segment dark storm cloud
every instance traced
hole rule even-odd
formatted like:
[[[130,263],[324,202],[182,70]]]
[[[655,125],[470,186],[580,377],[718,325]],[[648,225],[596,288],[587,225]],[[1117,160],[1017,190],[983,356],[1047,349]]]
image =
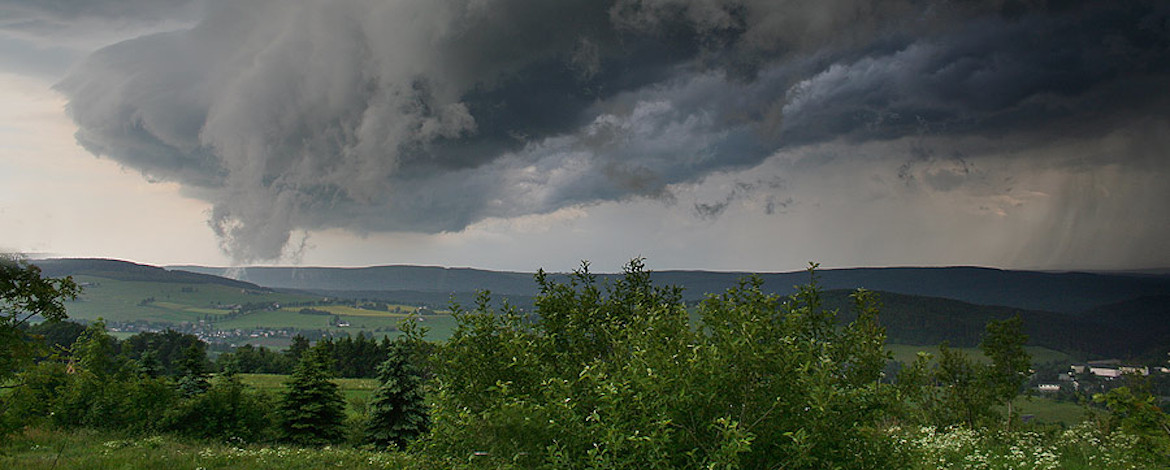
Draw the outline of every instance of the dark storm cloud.
[[[97,48],[122,40],[152,33],[188,27],[198,16],[204,0],[0,0],[0,71],[58,80],[75,64]]]
[[[80,23],[106,22],[107,26],[152,23],[172,20],[190,13],[187,9],[199,5],[203,0],[1,0],[0,7],[0,29],[20,31],[38,35],[60,34]]]
[[[433,232],[461,229],[483,218],[543,213],[574,205],[633,198],[673,200],[670,184],[698,181],[711,173],[751,167],[781,149],[827,141],[866,142],[915,135],[1010,135],[1038,141],[1071,128],[1106,131],[1138,116],[1165,116],[1164,87],[1169,71],[1167,6],[1159,2],[1062,2],[1054,9],[1041,2],[917,2],[693,0],[541,1],[535,0],[319,1],[210,2],[203,20],[192,29],[126,41],[97,52],[61,84],[83,145],[156,179],[177,181],[214,204],[210,223],[238,261],[277,258],[295,228],[341,227],[357,231],[403,230]],[[925,183],[940,191],[958,187],[968,175],[948,165],[934,165]],[[697,216],[718,216],[734,197],[694,205]]]
[[[66,73],[70,65],[82,57],[78,52],[57,47],[45,46],[17,38],[6,38],[0,37],[0,69],[7,72],[56,79]]]
[[[992,18],[974,18],[945,35],[911,40],[886,53],[872,53],[850,63],[836,63],[793,87],[784,113],[801,117],[787,120],[785,132],[791,139],[819,139],[842,135],[859,140],[894,137],[916,132],[1006,134],[1096,128],[1107,131],[1105,119],[1129,119],[1135,113],[1165,115],[1166,103],[1162,85],[1170,69],[1170,25],[1165,6],[1143,7],[1122,3],[1088,8],[1055,16],[1025,16],[1010,22]]]

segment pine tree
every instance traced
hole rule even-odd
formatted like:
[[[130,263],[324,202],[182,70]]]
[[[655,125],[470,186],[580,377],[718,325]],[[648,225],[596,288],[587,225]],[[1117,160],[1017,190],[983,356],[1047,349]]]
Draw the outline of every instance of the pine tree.
[[[138,361],[138,373],[145,377],[156,378],[162,375],[163,369],[162,365],[158,359],[157,351],[153,350],[145,350]]]
[[[405,342],[395,342],[389,350],[388,359],[379,366],[377,371],[380,384],[373,397],[370,420],[366,429],[367,441],[381,447],[405,448],[406,444],[427,431],[429,427],[429,417],[424,401],[421,374],[410,360],[411,356]]]
[[[177,382],[177,387],[184,397],[191,397],[206,392],[210,386],[208,379],[209,374],[206,365],[206,354],[198,344],[194,344],[184,349],[182,358],[178,365],[179,375]]]
[[[284,353],[294,364],[299,362],[301,360],[301,356],[310,348],[310,344],[307,338],[301,334],[297,334],[292,339],[289,347]]]
[[[319,348],[311,348],[303,354],[294,372],[280,403],[278,413],[282,438],[287,441],[304,445],[319,445],[339,442],[343,439],[344,401],[336,384],[332,382],[332,368],[326,352]]]

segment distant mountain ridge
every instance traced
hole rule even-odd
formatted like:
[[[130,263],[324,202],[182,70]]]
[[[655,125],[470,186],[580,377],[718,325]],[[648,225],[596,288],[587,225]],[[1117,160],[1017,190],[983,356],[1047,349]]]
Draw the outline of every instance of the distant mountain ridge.
[[[975,267],[893,267],[883,268],[823,269],[817,271],[819,283],[826,289],[850,289],[863,288],[909,295],[937,297],[984,305],[992,305],[1075,314],[1097,307],[1148,296],[1170,295],[1170,275],[1138,275],[1071,272],[1063,273],[1005,270]],[[478,290],[489,290],[498,295],[528,297],[536,295],[537,287],[531,273],[489,271],[480,269],[413,266],[377,266],[364,268],[286,267],[259,267],[231,268],[241,274],[241,279],[266,287],[343,293],[347,291],[379,292],[406,291],[446,294],[464,294]],[[689,300],[696,300],[711,292],[722,292],[752,273],[739,272],[675,271],[654,271],[651,276],[659,285],[678,285],[685,288],[684,297]],[[758,273],[766,290],[784,295],[791,293],[794,286],[809,283],[807,272]],[[173,266],[169,269],[223,276],[229,268],[193,266]],[[602,281],[617,278],[619,274],[599,274],[597,278]],[[554,274],[554,279],[566,275]]]
[[[891,342],[900,344],[933,345],[946,341],[953,346],[975,347],[983,340],[988,321],[1008,319],[1019,314],[1030,344],[1078,355],[1084,354],[1108,357],[1131,357],[1143,355],[1165,343],[1159,341],[1166,337],[1164,327],[1159,335],[1152,330],[1149,334],[1135,330],[1150,323],[1156,323],[1155,318],[1166,318],[1170,311],[1159,313],[1147,311],[1137,312],[1112,319],[1102,316],[1072,315],[1039,310],[1027,310],[1009,307],[980,305],[957,300],[877,291],[881,304],[879,320]],[[830,290],[823,297],[826,307],[839,310],[839,322],[846,323],[855,320],[856,314],[852,310],[848,290]],[[1160,297],[1144,297],[1130,302],[1147,303]],[[1099,308],[1116,311],[1119,307],[1119,303]]]
[[[216,284],[255,290],[266,290],[268,289],[255,284],[214,275],[182,270],[170,270],[159,267],[118,260],[91,258],[60,258],[36,260],[30,262],[42,269],[43,276],[58,277],[84,275],[127,281],[137,281],[206,284]]]
[[[892,341],[904,344],[936,344],[944,340],[958,346],[975,346],[982,337],[986,321],[1021,315],[1031,344],[1071,353],[1111,357],[1165,357],[1164,346],[1170,342],[1170,276],[1078,273],[1051,273],[959,267],[955,268],[884,268],[828,269],[817,271],[818,282],[825,290],[826,307],[840,310],[843,323],[852,320],[848,295],[859,286],[878,292],[882,303],[880,320]],[[473,300],[475,290],[492,290],[495,298],[508,297],[513,305],[530,307],[537,290],[532,274],[459,268],[408,266],[384,266],[365,268],[232,268],[251,282],[219,277],[228,269],[179,265],[167,269],[121,261],[97,259],[57,259],[33,261],[49,276],[86,275],[129,281],[172,283],[215,284],[250,290],[295,290],[336,297],[389,300],[443,307],[451,298],[468,306]],[[686,300],[698,300],[709,292],[724,292],[748,273],[688,271],[663,271],[651,273],[656,283],[684,286]],[[808,272],[759,274],[766,290],[783,295],[809,281]],[[598,274],[599,283],[611,282],[618,274]],[[549,275],[564,280],[566,273]]]

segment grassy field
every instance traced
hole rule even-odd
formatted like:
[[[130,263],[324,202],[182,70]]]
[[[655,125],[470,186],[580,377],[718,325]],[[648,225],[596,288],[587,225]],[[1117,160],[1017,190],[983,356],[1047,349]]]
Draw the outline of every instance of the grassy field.
[[[918,352],[926,352],[937,358],[938,352],[938,346],[907,345],[901,344],[886,344],[887,348],[892,352],[894,360],[909,364],[915,360]],[[1072,357],[1064,353],[1043,347],[1028,346],[1024,349],[1031,355],[1033,364],[1043,364],[1053,362],[1072,362]],[[987,361],[979,348],[951,348],[954,350],[961,351],[980,361]]]
[[[359,331],[363,331],[368,335],[379,337],[386,335],[393,337],[397,335],[397,327],[406,315],[383,313],[381,317],[339,315],[339,319],[350,323],[350,327],[339,327],[331,325],[332,316],[303,314],[283,310],[281,311],[263,311],[255,312],[215,324],[217,328],[224,329],[289,328],[323,330],[354,335]],[[450,337],[456,323],[452,316],[444,314],[421,316],[424,325],[430,330],[427,336],[428,340],[443,341]]]
[[[289,303],[319,300],[318,298],[304,295],[253,291],[220,285],[132,281],[125,281],[82,275],[74,279],[85,288],[77,300],[67,303],[67,312],[72,319],[94,320],[100,317],[112,321],[130,321],[143,320],[157,322],[190,322],[197,321],[207,315],[215,316],[230,313],[226,306],[250,303]]]
[[[370,396],[377,387],[378,383],[375,379],[336,378],[332,381],[338,385],[340,390],[347,402],[353,398],[368,400]],[[285,384],[291,377],[287,375],[271,374],[240,374],[239,377],[242,383],[270,393],[281,393],[285,388]]]
[[[250,445],[242,446],[181,439],[169,436],[130,437],[111,432],[80,430],[69,431],[31,428],[0,442],[0,469],[74,469],[87,470],[130,469],[311,469],[332,468],[377,469],[435,468],[416,456],[392,452],[379,452],[346,447],[302,448],[279,445]]]
[[[353,307],[348,305],[327,305],[323,306],[310,307],[315,310],[325,311],[335,315],[367,317],[379,317],[388,316],[403,317],[411,313],[417,312],[419,308],[415,306],[401,305],[391,305],[389,306],[392,311]],[[287,307],[281,309],[282,311],[299,312],[301,307]]]
[[[123,322],[145,321],[155,323],[169,323],[196,322],[207,319],[219,330],[280,329],[325,330],[341,333],[355,334],[360,330],[371,336],[395,335],[396,327],[407,315],[418,310],[415,306],[390,304],[387,311],[343,305],[317,305],[309,308],[327,312],[332,315],[301,314],[302,306],[286,306],[323,300],[316,296],[248,290],[219,285],[206,284],[126,281],[84,275],[74,277],[85,288],[78,300],[67,303],[69,318],[90,321],[102,318],[108,321]],[[421,317],[430,331],[429,339],[444,340],[449,337],[455,325],[454,319],[446,312],[441,311]],[[280,310],[260,310],[227,319],[231,305],[258,304],[285,304]],[[335,314],[338,320],[350,323],[348,327],[340,327],[331,323]]]
[[[1013,401],[1013,406],[1020,415],[1030,415],[1036,420],[1048,423],[1061,423],[1068,425],[1083,422],[1086,417],[1086,409],[1079,404],[1068,402],[1062,402],[1043,397],[1019,397]]]

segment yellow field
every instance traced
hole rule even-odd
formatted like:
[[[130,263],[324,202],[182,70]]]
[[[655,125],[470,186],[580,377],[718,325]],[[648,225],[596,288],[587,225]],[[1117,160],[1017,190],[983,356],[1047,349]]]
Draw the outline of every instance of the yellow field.
[[[151,305],[168,309],[199,314],[224,315],[230,312],[224,309],[218,309],[198,307],[172,302],[156,302],[151,303]]]
[[[394,313],[385,311],[364,309],[341,305],[331,305],[327,306],[319,306],[307,307],[316,310],[326,311],[332,314],[343,316],[387,317],[404,317],[415,311],[418,307],[406,306],[399,306],[405,313]],[[286,312],[298,313],[303,307],[285,307],[279,311]]]

